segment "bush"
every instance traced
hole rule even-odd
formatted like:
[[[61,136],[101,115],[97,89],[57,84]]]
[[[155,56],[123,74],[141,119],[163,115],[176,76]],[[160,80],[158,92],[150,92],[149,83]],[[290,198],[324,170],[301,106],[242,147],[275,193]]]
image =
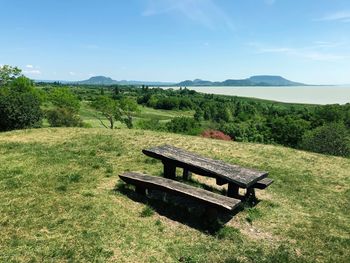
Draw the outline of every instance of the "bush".
[[[141,217],[149,217],[155,214],[154,210],[149,206],[147,204],[142,210],[140,214]]]
[[[201,136],[206,138],[210,138],[222,140],[229,141],[231,140],[231,138],[230,136],[223,133],[223,132],[216,130],[207,130],[202,132]]]
[[[224,123],[220,128],[224,133],[229,135],[232,139],[233,140],[241,142],[253,142],[264,143],[268,142],[268,132],[264,130],[264,125],[259,123],[260,122],[256,122],[250,121],[252,122],[230,123]]]
[[[51,127],[82,127],[83,125],[82,121],[78,115],[74,114],[71,110],[64,108],[56,108],[52,110],[48,110],[46,114],[48,121]]]
[[[269,126],[271,130],[271,136],[274,142],[283,145],[291,147],[297,147],[300,143],[302,139],[303,134],[310,128],[310,123],[302,119],[296,118],[289,116],[284,117],[273,117],[269,122]]]
[[[136,126],[141,129],[146,130],[167,131],[165,125],[158,120],[156,119],[142,119],[138,121]]]
[[[40,108],[41,101],[37,93],[33,90],[32,86],[32,82],[24,77],[20,77],[11,83],[11,84],[15,86],[0,88],[0,131],[6,131],[16,129],[21,129],[33,127],[40,127],[41,123],[42,116],[42,112]]]
[[[71,90],[67,88],[55,88],[50,94],[50,100],[54,106],[61,108],[65,108],[70,110],[72,112],[77,113],[79,110],[80,106],[80,102],[77,97],[73,94]]]
[[[347,129],[343,123],[330,123],[316,128],[316,129],[306,132],[302,138],[302,142],[300,146],[302,149],[319,153],[334,155],[339,156],[350,157],[350,133]]]
[[[181,133],[195,135],[200,133],[200,128],[199,123],[192,118],[186,117],[176,117],[169,122],[166,125],[168,131],[176,133]]]
[[[162,98],[158,99],[158,101],[155,107],[157,109],[163,109],[168,110],[179,109],[180,102],[179,102],[178,98],[174,97],[164,97],[166,98]]]

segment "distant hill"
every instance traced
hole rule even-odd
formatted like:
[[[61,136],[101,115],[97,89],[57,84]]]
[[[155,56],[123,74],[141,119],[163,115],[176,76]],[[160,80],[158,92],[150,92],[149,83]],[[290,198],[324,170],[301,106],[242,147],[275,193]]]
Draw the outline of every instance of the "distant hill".
[[[230,79],[220,82],[213,82],[205,80],[197,79],[192,81],[190,80],[186,80],[175,85],[180,86],[294,86],[307,85],[305,84],[291,81],[284,78],[280,76],[262,75],[259,75],[257,76],[253,76],[249,78],[245,79]]]
[[[109,77],[103,76],[94,76],[86,80],[80,81],[57,81],[66,84],[96,85],[137,85],[160,86],[180,86],[184,87],[199,86],[302,86],[307,84],[305,84],[291,81],[280,76],[264,75],[260,75],[254,76],[244,79],[228,79],[224,81],[220,82],[213,82],[213,81],[197,79],[193,80],[186,80],[179,83],[170,82],[148,81],[122,80],[117,81]],[[43,80],[36,80],[36,82],[53,82],[55,81]]]
[[[118,82],[109,77],[101,76],[96,76],[92,77],[87,80],[80,81],[78,82],[79,84],[94,85],[109,85],[118,84]]]
[[[76,82],[77,84],[88,85],[136,85],[148,85],[159,86],[174,85],[174,83],[172,82],[153,82],[147,81],[121,80],[119,81],[111,79],[113,78],[102,76],[95,76],[85,80]]]

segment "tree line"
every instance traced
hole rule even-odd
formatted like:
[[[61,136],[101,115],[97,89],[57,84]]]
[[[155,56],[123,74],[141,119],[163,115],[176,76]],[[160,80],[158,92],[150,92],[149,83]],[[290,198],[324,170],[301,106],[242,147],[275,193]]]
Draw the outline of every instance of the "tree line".
[[[16,67],[2,66],[0,70],[0,131],[36,127],[41,127],[43,118],[47,119],[51,127],[72,126],[84,127],[85,125],[79,114],[82,100],[88,102],[102,126],[113,129],[117,121],[123,123],[129,128],[135,128],[134,116],[142,106],[165,110],[189,111],[193,112],[193,117],[177,117],[168,122],[161,122],[155,119],[145,120],[139,120],[136,126],[138,128],[196,135],[201,134],[207,130],[217,131],[236,141],[275,144],[322,153],[343,156],[350,156],[350,103],[343,105],[310,105],[273,102],[263,100],[230,96],[203,94],[185,88],[180,90],[116,85],[99,87],[95,86],[64,85],[60,83],[40,83],[38,89],[33,82],[21,74],[21,70]]]

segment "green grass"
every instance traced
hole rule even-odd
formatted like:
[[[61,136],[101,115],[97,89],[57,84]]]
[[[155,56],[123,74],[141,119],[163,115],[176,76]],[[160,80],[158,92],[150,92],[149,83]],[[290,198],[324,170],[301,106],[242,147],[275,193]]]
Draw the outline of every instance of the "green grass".
[[[194,111],[169,110],[154,109],[149,107],[139,106],[139,112],[136,112],[133,117],[136,127],[139,120],[157,120],[161,122],[167,122],[176,117],[180,116],[193,117]],[[105,128],[101,123],[96,116],[100,117],[108,127],[108,121],[104,119],[104,117],[95,110],[88,105],[90,104],[86,101],[82,101],[80,110],[79,114],[82,119],[84,123],[93,128]],[[126,126],[117,121],[116,126],[120,128]],[[50,126],[47,123],[46,127]]]
[[[77,129],[62,128],[15,131],[0,134],[0,262],[295,262],[346,262],[350,256],[350,219],[348,213],[350,209],[350,159],[327,156],[274,146],[220,141],[188,136],[139,130]],[[160,176],[162,169],[161,163],[152,161],[140,152],[143,148],[164,143],[171,144],[207,156],[248,167],[269,171],[275,182],[268,189],[256,192],[260,201],[254,208],[247,208],[237,214],[222,228],[216,233],[210,234],[192,227],[184,221],[180,222],[162,214],[155,208],[147,206],[147,200],[138,200],[114,188],[119,182],[117,175],[125,171],[138,171]],[[180,210],[169,208],[170,213],[177,214]]]

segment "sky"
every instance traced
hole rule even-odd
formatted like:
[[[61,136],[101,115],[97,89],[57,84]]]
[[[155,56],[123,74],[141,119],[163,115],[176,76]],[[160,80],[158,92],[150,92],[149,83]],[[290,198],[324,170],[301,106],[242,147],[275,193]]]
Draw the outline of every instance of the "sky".
[[[313,84],[341,84],[350,83],[350,0],[142,0],[0,0],[0,65],[7,64],[20,67],[25,75],[33,79],[50,80],[82,80],[99,74],[119,80],[169,81],[173,82],[198,78],[215,81],[245,78],[254,75],[279,75],[295,81]]]

